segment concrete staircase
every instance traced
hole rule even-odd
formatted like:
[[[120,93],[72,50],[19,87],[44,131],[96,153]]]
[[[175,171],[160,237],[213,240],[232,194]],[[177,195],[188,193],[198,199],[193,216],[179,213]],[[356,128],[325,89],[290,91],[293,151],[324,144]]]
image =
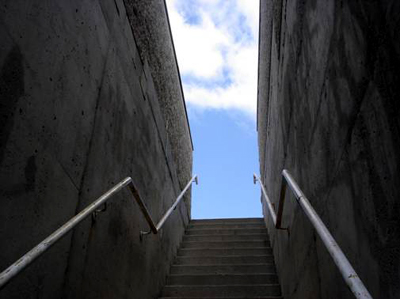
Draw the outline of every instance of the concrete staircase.
[[[202,220],[192,220],[188,227],[174,264],[171,268],[170,275],[161,295],[161,299],[206,298],[256,298],[263,299],[281,298],[281,291],[276,273],[266,228],[262,218],[252,218],[248,219],[224,219]]]

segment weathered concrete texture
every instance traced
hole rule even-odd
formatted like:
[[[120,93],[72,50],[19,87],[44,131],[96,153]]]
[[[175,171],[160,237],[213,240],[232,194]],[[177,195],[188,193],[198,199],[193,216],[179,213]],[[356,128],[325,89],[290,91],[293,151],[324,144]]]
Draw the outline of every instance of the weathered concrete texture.
[[[0,9],[0,115],[0,195],[0,269],[3,270],[110,187],[128,175],[132,177],[155,221],[159,219],[180,192],[180,185],[176,163],[191,163],[191,149],[184,153],[189,157],[180,161],[172,150],[176,141],[167,135],[163,109],[151,78],[166,75],[153,72],[145,60],[140,57],[123,1],[90,0],[50,1],[2,1]],[[8,285],[0,293],[1,298],[155,298],[160,291],[189,219],[188,205],[183,204],[175,211],[159,235],[149,236],[141,243],[138,231],[149,229],[130,192],[123,191],[110,201],[105,212],[100,214],[95,221],[90,217]],[[171,103],[177,114],[185,115],[184,109]],[[190,170],[192,165],[178,166]]]
[[[141,58],[148,61],[154,81],[155,88],[165,121],[168,138],[172,147],[171,150],[174,156],[181,188],[183,188],[191,178],[192,168],[192,156],[187,153],[193,150],[190,129],[186,113],[181,112],[186,111],[179,70],[176,59],[174,46],[171,42],[172,38],[165,0],[124,0],[127,10],[128,17],[134,30],[134,35]],[[190,207],[190,191],[185,199],[186,204]]]
[[[259,28],[263,28],[259,32],[259,57],[258,80],[269,81],[271,63],[270,65],[271,48],[270,45],[271,41],[272,27],[272,6],[268,5],[260,5],[260,9]],[[268,101],[269,89],[269,84],[258,84],[257,108],[257,123],[258,137],[259,157],[260,165],[265,165],[265,147],[264,145],[266,141],[267,119],[265,116],[267,112],[267,108],[268,104],[263,102],[259,104],[259,101]]]
[[[400,158],[400,89],[400,39],[398,26],[400,15],[400,3],[396,1],[299,1],[278,0],[274,1],[261,1],[258,126],[260,150],[260,171],[271,199],[278,204],[282,169],[287,168],[294,176],[314,207],[333,234],[374,298],[400,298],[400,192],[398,187]],[[276,264],[285,298],[353,298],[323,245],[292,196],[286,199],[283,223],[290,226],[290,235],[273,229],[264,205],[264,212],[270,232]]]

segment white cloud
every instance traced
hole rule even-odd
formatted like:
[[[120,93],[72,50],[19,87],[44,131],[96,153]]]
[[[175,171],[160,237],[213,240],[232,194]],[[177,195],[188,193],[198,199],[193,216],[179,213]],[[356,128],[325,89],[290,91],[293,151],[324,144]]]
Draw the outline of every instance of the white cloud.
[[[182,4],[188,4],[187,0],[167,0],[167,3],[179,67],[183,78],[191,78],[196,80],[183,80],[183,85],[186,102],[191,106],[201,109],[213,109],[238,110],[247,114],[251,119],[255,120],[257,95],[258,27],[258,1],[241,0],[229,1],[198,0],[195,12],[184,10]],[[197,21],[192,23],[184,13],[196,15]],[[215,82],[226,82],[223,84],[215,84]]]
[[[243,11],[243,13],[249,26],[250,26],[253,33],[255,39],[258,39],[259,16],[259,1],[243,0],[238,0],[238,6],[241,11]]]
[[[189,74],[203,78],[211,78],[220,75],[224,61],[222,53],[224,46],[228,46],[229,42],[226,36],[216,28],[208,14],[201,13],[201,25],[191,25],[185,22],[183,17],[175,10],[170,11],[171,26],[173,31],[174,41],[178,59],[180,70],[182,74]]]

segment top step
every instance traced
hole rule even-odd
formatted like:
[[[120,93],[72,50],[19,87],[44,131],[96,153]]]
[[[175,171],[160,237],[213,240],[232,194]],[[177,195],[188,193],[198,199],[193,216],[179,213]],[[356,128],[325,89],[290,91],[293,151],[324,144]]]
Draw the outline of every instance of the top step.
[[[192,225],[201,224],[264,224],[264,222],[263,218],[222,218],[218,219],[194,219],[190,221],[191,226]]]

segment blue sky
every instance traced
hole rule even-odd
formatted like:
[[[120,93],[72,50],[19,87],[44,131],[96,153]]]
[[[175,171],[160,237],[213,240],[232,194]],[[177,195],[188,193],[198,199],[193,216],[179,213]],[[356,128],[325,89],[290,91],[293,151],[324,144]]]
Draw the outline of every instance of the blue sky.
[[[217,218],[254,217],[261,217],[260,191],[258,186],[253,185],[252,175],[258,168],[258,154],[256,144],[256,134],[250,131],[246,124],[237,123],[234,117],[225,111],[209,110],[199,115],[196,111],[189,109],[189,115],[191,122],[191,128],[194,141],[194,173],[199,174],[199,186],[193,185],[192,190],[192,219]]]
[[[258,160],[257,137],[255,125],[256,117],[257,86],[258,36],[258,15],[259,3],[255,0],[167,0],[167,5],[189,118],[194,146],[194,173],[199,175],[200,184],[192,188],[192,218],[261,217],[260,189],[252,183],[252,172],[259,172]]]

